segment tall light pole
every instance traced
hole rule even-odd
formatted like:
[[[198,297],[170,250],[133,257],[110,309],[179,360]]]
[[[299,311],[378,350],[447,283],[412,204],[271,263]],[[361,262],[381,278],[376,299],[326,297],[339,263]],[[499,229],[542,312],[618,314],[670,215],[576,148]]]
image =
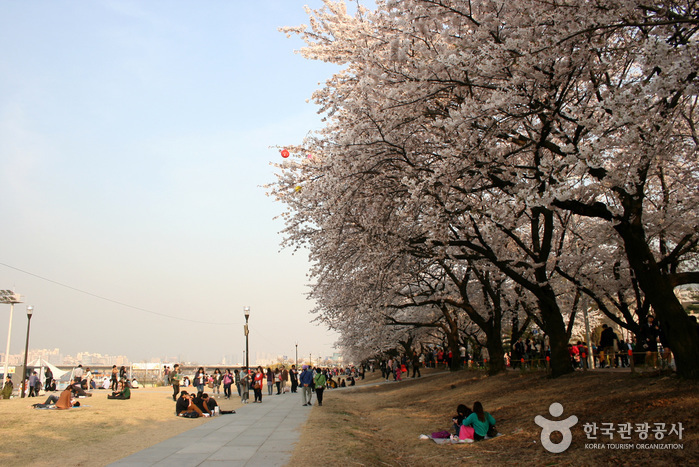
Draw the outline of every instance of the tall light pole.
[[[250,372],[249,371],[249,337],[248,339],[249,333],[248,321],[250,314],[250,306],[246,306],[244,309],[245,322],[244,331],[246,342],[246,350],[245,355],[246,367],[246,371]]]
[[[30,328],[30,322],[32,317],[33,311],[33,306],[29,305],[27,308],[27,319],[28,317],[27,331],[25,347],[24,361],[23,370],[23,376],[21,388],[20,393],[21,391],[21,398],[25,398],[25,393],[24,389],[27,376],[27,367],[28,351],[28,347]]]
[[[298,341],[296,341],[295,344],[295,367],[298,368]]]
[[[9,357],[12,323],[14,304],[18,303],[22,303],[20,295],[15,293],[10,290],[0,290],[0,303],[11,304],[9,322],[7,344],[6,348],[5,357],[5,361],[3,378],[6,379],[8,375],[9,363]]]

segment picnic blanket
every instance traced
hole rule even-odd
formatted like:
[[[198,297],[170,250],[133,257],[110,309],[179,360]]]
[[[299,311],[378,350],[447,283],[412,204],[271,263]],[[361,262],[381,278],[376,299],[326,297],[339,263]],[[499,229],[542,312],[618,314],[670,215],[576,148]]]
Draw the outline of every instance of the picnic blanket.
[[[471,439],[466,439],[462,440],[457,436],[452,435],[446,438],[437,436],[437,437],[430,435],[421,434],[418,439],[429,439],[433,440],[436,444],[465,444],[472,443],[475,441]],[[487,437],[487,436],[481,441],[486,441],[495,438]],[[495,437],[499,437],[503,435],[502,433],[498,433]]]
[[[45,405],[43,404],[38,404],[37,406],[33,406],[34,409],[43,410],[62,410],[79,409],[85,407],[89,407],[91,406],[87,405],[74,406],[69,409],[59,409],[54,405],[43,406]]]

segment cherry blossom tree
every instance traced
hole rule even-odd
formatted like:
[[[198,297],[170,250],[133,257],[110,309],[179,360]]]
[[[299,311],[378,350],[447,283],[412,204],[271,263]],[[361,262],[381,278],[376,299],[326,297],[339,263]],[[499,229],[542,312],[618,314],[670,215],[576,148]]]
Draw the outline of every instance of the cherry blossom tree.
[[[572,371],[564,348],[570,331],[563,318],[575,316],[559,300],[572,304],[583,285],[594,297],[608,280],[582,282],[559,265],[569,246],[566,233],[571,214],[595,220],[600,230],[617,235],[637,285],[664,327],[682,376],[699,377],[699,341],[672,290],[677,285],[697,281],[696,248],[699,239],[697,142],[697,5],[672,2],[619,0],[541,2],[533,0],[493,1],[403,0],[378,3],[375,13],[362,8],[353,17],[347,14],[343,3],[327,1],[324,9],[310,12],[311,25],[284,29],[306,39],[305,56],[346,66],[313,95],[328,117],[326,128],[295,149],[298,158],[280,165],[279,180],[271,193],[288,205],[286,243],[309,246],[315,266],[311,276],[318,279],[316,299],[332,292],[332,285],[361,270],[362,279],[384,274],[392,257],[425,257],[437,261],[487,261],[536,299],[543,329],[551,338],[553,375]]]

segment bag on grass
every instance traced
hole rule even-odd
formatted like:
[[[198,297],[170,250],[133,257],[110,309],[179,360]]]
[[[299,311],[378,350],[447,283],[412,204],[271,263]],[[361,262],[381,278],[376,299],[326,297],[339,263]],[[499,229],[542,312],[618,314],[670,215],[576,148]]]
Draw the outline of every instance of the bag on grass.
[[[496,425],[491,425],[488,430],[487,432],[487,436],[490,438],[493,438],[497,436],[498,432],[495,426]]]
[[[475,429],[471,426],[461,425],[459,431],[459,439],[462,440],[468,439],[473,440],[474,438],[475,433]]]
[[[447,431],[441,431],[439,432],[433,432],[432,434],[432,438],[441,439],[450,438],[451,436],[451,434]]]

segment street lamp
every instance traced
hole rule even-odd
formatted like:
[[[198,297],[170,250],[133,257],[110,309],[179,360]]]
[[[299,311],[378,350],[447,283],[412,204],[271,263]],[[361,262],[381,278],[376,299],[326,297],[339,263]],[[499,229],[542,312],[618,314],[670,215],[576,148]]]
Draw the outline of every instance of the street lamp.
[[[27,331],[25,347],[24,363],[23,368],[23,376],[21,388],[20,393],[21,391],[21,398],[25,398],[25,393],[24,389],[26,381],[27,375],[27,369],[28,347],[30,327],[30,322],[32,317],[33,311],[33,306],[29,305],[27,308],[27,319],[28,317]]]
[[[17,294],[10,290],[0,290],[0,303],[10,304],[11,306],[9,321],[7,344],[5,355],[5,362],[3,378],[6,379],[8,375],[9,365],[9,357],[12,323],[14,304],[21,303],[21,296]]]
[[[295,344],[295,365],[297,369],[298,367],[298,341],[296,341]]]
[[[246,350],[245,355],[246,367],[246,371],[250,372],[249,371],[249,341],[248,336],[249,334],[248,321],[250,314],[250,306],[246,306],[244,309],[245,322],[244,331],[246,342]]]

